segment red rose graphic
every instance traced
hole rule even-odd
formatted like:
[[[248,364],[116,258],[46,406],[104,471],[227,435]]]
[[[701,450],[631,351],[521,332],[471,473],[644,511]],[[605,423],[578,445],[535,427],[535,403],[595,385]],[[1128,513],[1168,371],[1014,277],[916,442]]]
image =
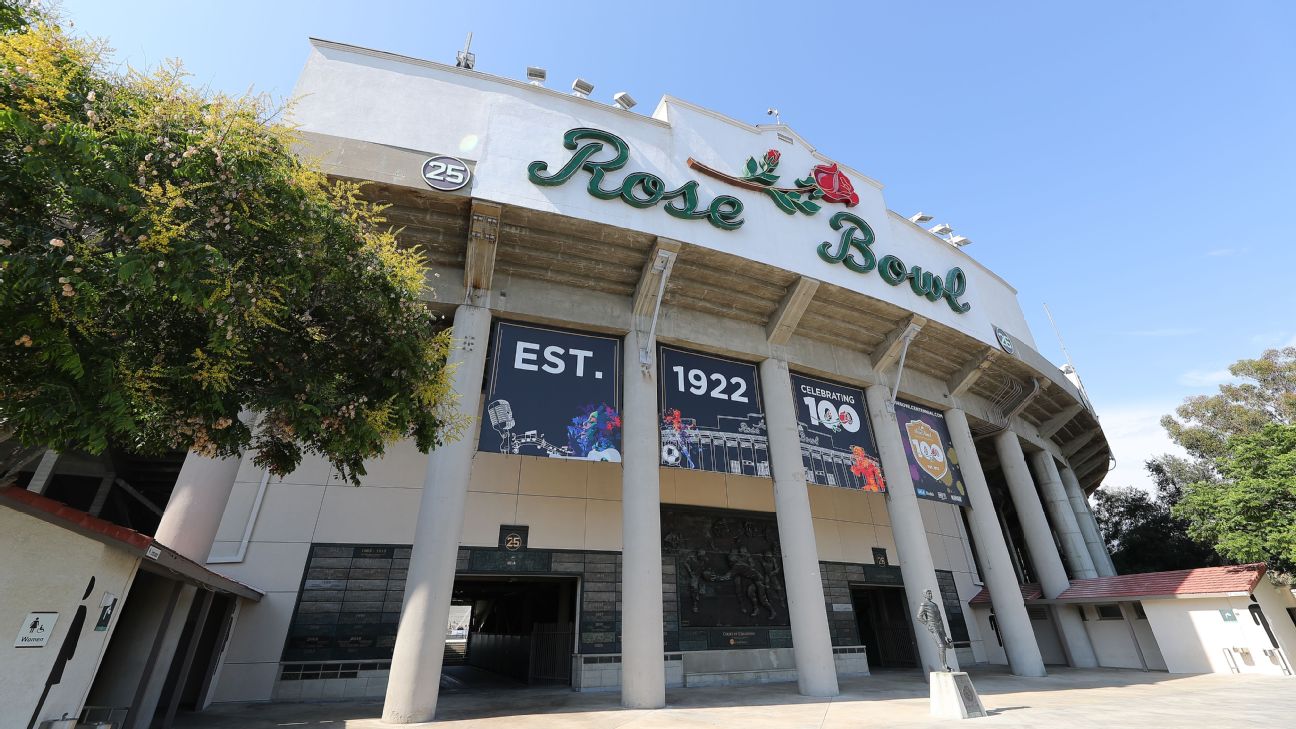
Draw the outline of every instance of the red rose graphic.
[[[819,165],[813,168],[812,174],[816,183],[823,192],[823,198],[830,202],[843,203],[852,208],[859,203],[859,197],[855,192],[852,184],[848,177],[841,173],[836,163],[829,165]]]
[[[781,156],[780,152],[773,149],[769,149],[764,156],[764,161],[767,167],[768,168],[772,168],[778,164]]]

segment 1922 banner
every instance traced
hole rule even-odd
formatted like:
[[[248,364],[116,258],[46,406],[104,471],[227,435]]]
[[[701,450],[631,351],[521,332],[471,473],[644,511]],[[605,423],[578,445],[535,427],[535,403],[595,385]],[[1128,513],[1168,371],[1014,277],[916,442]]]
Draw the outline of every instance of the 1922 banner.
[[[908,458],[910,474],[918,497],[958,505],[967,504],[967,492],[958,465],[958,455],[952,444],[943,413],[909,402],[897,400],[895,410],[898,425]]]
[[[576,333],[535,326],[500,322],[495,325],[493,362],[489,374],[488,398],[479,437],[479,450],[560,458],[621,461],[620,370],[620,339]]]
[[[877,492],[886,491],[877,448],[866,417],[867,409],[863,391],[856,388],[791,373],[793,399],[796,404],[803,462],[807,480],[818,484]]]
[[[659,403],[661,408],[661,463],[666,466],[756,476],[770,476],[766,427],[759,393],[756,365],[689,352],[662,346],[658,352]]]

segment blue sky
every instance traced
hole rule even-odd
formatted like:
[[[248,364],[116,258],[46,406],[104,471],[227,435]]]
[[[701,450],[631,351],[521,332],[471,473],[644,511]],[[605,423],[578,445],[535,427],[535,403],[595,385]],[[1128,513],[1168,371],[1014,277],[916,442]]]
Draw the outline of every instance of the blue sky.
[[[280,97],[290,94],[311,35],[449,63],[471,30],[478,71],[522,78],[527,64],[546,67],[553,88],[581,75],[595,84],[595,99],[628,90],[648,113],[665,92],[753,123],[766,122],[766,107],[778,107],[784,120],[818,148],[883,182],[888,205],[902,214],[924,209],[975,241],[968,251],[1014,284],[1041,351],[1058,363],[1064,360],[1041,306],[1048,302],[1120,460],[1106,485],[1147,484],[1140,461],[1169,447],[1155,420],[1189,395],[1213,392],[1229,363],[1273,346],[1296,345],[1296,230],[1290,218],[1296,193],[1296,42],[1296,4],[1280,2],[1016,2],[795,3],[331,2],[184,2],[64,0],[63,9],[79,33],[106,37],[122,62],[141,68],[178,56],[202,85],[234,93],[252,88]]]

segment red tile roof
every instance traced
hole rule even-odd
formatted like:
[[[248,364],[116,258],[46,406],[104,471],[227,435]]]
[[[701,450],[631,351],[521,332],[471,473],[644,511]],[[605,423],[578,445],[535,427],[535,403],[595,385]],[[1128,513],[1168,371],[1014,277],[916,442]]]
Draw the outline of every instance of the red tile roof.
[[[1262,563],[1215,567],[1104,577],[1072,581],[1069,588],[1058,596],[1058,600],[1081,602],[1120,598],[1200,595],[1251,592],[1265,573],[1267,567]]]
[[[119,547],[161,565],[170,572],[177,572],[207,587],[235,594],[253,600],[260,600],[264,592],[216,572],[193,560],[180,554],[149,536],[115,524],[36,493],[16,486],[0,487],[0,503],[43,520],[100,542]]]
[[[142,551],[154,543],[152,538],[128,528],[117,525],[28,490],[15,486],[0,488],[0,498],[21,504],[29,510],[43,512],[66,523],[74,530],[100,535]]]
[[[1038,584],[1029,583],[1020,586],[1023,600],[1028,602],[1042,597],[1042,591]],[[969,601],[969,605],[991,604],[990,592],[988,587],[983,587],[980,592]]]
[[[1076,580],[1072,580],[1069,588],[1057,597],[1058,601],[1085,603],[1124,598],[1250,593],[1267,570],[1263,562],[1244,565],[1216,567],[1124,575]],[[1037,584],[1020,585],[1024,602],[1031,602],[1042,598],[1042,592]],[[984,588],[969,601],[969,605],[987,605],[991,602],[988,588]]]

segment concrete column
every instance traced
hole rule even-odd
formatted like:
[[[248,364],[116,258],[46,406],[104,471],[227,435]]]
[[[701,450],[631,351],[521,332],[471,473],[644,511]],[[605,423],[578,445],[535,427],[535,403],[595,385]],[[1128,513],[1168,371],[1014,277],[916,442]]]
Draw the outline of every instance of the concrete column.
[[[909,617],[913,627],[922,665],[929,671],[941,669],[937,648],[926,628],[916,620],[926,590],[930,589],[948,627],[949,621],[944,612],[929,545],[896,416],[887,404],[891,396],[889,388],[883,385],[872,385],[865,390],[870,420],[880,456],[887,485],[887,503],[907,598]],[[946,660],[953,670],[958,671],[956,651],[948,650]]]
[[[1052,455],[1042,450],[1031,454],[1031,459],[1043,498],[1072,574],[1077,579],[1090,579],[1099,576],[1089,551]]]
[[[1098,576],[1103,577],[1115,576],[1117,574],[1087,499],[1073,470],[1068,467],[1062,467],[1059,472],[1073,511],[1075,515]]]
[[[783,563],[783,569],[800,694],[808,696],[825,697],[837,696],[839,691],[807,486],[803,465],[796,413],[787,363],[778,359],[765,359],[759,366],[765,409],[778,529]]]
[[[1058,554],[1044,510],[1037,493],[1017,435],[1011,430],[1005,430],[995,436],[995,445],[1008,486],[1044,597],[1051,599],[1065,591],[1070,585],[1061,559]],[[1097,667],[1097,660],[1087,633],[1074,605],[1054,606],[1053,612],[1064,648],[1073,667]]]
[[[959,456],[958,463],[968,494],[970,508],[967,513],[980,558],[982,577],[990,591],[991,599],[1010,668],[1015,676],[1046,676],[1046,672],[1029,616],[1026,610],[1013,565],[976,450],[965,413],[959,409],[951,409],[944,412],[953,445]]]
[[[646,372],[640,363],[638,334],[631,330],[624,343],[624,377],[622,415],[622,517],[623,523],[622,606],[622,705],[628,708],[651,709],[665,707],[665,676],[659,472],[660,466],[660,423],[657,405],[656,362]]]
[[[234,485],[242,457],[211,458],[189,452],[184,462],[155,534],[157,541],[199,564],[206,563]]]
[[[458,414],[470,422],[462,437],[430,452],[419,512],[383,713],[383,722],[401,724],[431,721],[435,715],[444,650],[444,643],[470,474],[477,443],[477,419],[491,320],[489,309],[463,304],[456,310],[453,328],[454,345],[448,360],[453,368],[452,390],[459,395]]]

